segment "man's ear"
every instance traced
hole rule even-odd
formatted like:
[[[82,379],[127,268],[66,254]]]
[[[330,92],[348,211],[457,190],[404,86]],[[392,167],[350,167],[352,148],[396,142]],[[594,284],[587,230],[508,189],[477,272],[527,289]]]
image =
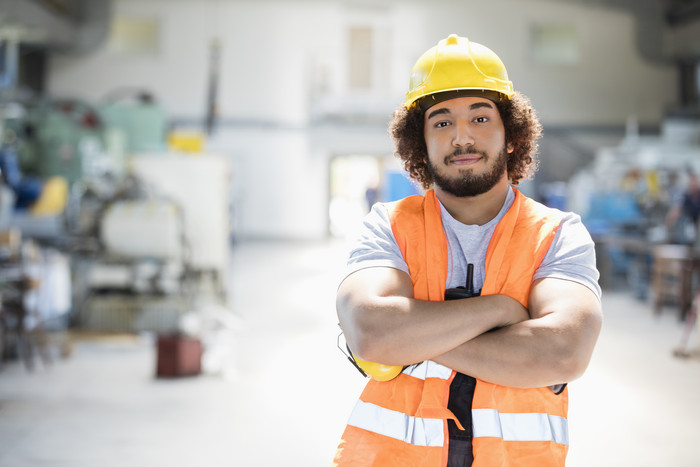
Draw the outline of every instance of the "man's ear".
[[[506,146],[507,152],[507,153],[512,154],[514,150],[514,147],[512,143],[508,142]]]

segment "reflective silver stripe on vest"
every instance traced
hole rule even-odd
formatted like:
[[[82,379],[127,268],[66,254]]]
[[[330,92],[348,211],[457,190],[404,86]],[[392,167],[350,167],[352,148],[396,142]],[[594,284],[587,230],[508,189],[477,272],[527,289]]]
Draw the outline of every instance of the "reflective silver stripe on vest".
[[[566,418],[542,413],[500,413],[494,409],[472,409],[474,437],[498,437],[508,441],[552,441],[559,444],[568,445],[568,422]]]
[[[443,429],[444,423],[442,419],[432,419],[409,416],[400,412],[391,410],[359,400],[352,412],[348,424],[352,426],[397,439],[404,442],[419,446],[442,447],[444,443],[444,434]]]
[[[452,370],[438,363],[428,360],[415,365],[409,366],[403,370],[403,373],[419,379],[425,380],[427,378],[437,378],[446,380],[450,378]]]

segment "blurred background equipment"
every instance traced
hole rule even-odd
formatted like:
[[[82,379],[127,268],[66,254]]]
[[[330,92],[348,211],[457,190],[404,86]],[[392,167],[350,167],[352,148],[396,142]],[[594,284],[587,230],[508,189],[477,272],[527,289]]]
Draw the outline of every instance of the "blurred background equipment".
[[[137,86],[116,86],[100,100],[54,97],[47,93],[48,59],[54,52],[80,58],[99,45],[107,35],[112,1],[76,2],[5,2],[0,5],[0,114],[2,141],[0,148],[1,194],[0,229],[35,245],[35,257],[58,258],[65,274],[60,292],[54,279],[31,282],[53,305],[44,306],[44,319],[33,318],[43,326],[51,313],[62,315],[61,329],[74,328],[84,332],[182,334],[181,317],[198,309],[202,300],[225,305],[230,221],[229,190],[230,172],[222,157],[205,155],[202,136],[186,139],[188,132],[176,131],[169,136],[170,123],[164,109],[149,91]],[[6,293],[8,320],[5,330],[19,331],[41,327],[30,323],[28,306],[10,306],[28,294],[22,274],[16,279],[7,278],[9,288],[19,293]],[[28,350],[29,338],[20,333],[12,345]],[[42,265],[40,270],[51,271],[55,261]],[[27,269],[23,260],[14,269]],[[4,339],[6,347],[13,339]]]
[[[684,207],[687,191],[700,171],[700,121],[689,117],[670,116],[664,121],[660,136],[641,136],[634,124],[628,123],[626,136],[618,146],[599,149],[592,165],[576,174],[569,183],[569,206],[581,215],[597,243],[602,285],[609,287],[620,286],[620,282],[630,285],[638,299],[645,299],[651,296],[657,313],[665,305],[671,305],[678,309],[679,317],[684,320],[689,308],[694,289],[700,284],[697,216]]]
[[[103,331],[179,333],[179,319],[194,307],[203,294],[220,303],[225,303],[228,257],[228,204],[226,200],[229,177],[227,166],[223,158],[212,155],[158,154],[132,157],[128,168],[130,187],[113,188],[105,200],[89,187],[82,194],[77,211],[84,214],[88,207],[94,218],[87,220],[79,218],[80,236],[91,237],[79,240],[81,254],[75,256],[80,282],[75,288],[80,325],[89,329]],[[97,235],[95,246],[85,249],[93,238]]]

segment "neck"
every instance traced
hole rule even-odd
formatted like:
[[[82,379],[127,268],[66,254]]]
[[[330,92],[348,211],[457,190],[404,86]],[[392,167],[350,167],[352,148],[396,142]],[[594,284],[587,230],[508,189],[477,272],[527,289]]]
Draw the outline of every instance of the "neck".
[[[437,186],[434,187],[435,194],[440,201],[453,218],[466,225],[483,225],[495,218],[505,202],[510,186],[506,177],[504,176],[503,180],[486,193],[471,197],[457,197],[442,190]]]

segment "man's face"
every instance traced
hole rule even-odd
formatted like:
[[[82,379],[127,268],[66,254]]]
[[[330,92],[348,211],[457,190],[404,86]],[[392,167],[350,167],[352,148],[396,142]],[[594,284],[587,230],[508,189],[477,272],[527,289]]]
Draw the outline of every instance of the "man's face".
[[[494,102],[488,99],[477,97],[462,97],[445,101],[430,107],[425,113],[424,133],[428,154],[428,167],[436,186],[446,192],[459,197],[475,196],[487,192],[506,177],[506,170],[508,155],[513,149],[505,144],[505,129],[498,110]]]

